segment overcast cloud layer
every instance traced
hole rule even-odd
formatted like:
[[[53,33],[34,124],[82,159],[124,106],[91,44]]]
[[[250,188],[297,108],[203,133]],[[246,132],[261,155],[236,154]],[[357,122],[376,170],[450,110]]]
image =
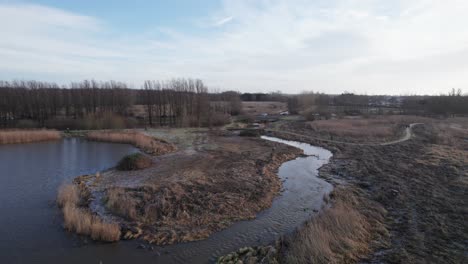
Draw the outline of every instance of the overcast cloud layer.
[[[280,90],[287,94],[310,90],[329,93],[353,92],[372,94],[436,94],[447,91],[453,87],[468,91],[468,1],[456,0],[439,1],[415,0],[410,1],[362,0],[322,1],[283,0],[271,1],[225,0],[220,8],[186,26],[197,28],[193,31],[153,25],[144,33],[121,32],[109,21],[48,6],[12,2],[0,4],[0,79],[35,79],[62,82],[92,78],[102,80],[114,79],[128,82],[139,88],[144,79],[166,79],[176,77],[194,77],[203,79],[209,86],[215,88],[264,92]]]

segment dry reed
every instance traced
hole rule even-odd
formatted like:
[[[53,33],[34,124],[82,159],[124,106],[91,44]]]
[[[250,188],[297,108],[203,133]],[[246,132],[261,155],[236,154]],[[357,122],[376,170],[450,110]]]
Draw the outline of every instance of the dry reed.
[[[26,143],[44,141],[57,140],[61,138],[60,132],[53,130],[8,130],[6,131],[0,131],[0,144],[13,144]]]
[[[336,189],[332,194],[336,198],[332,206],[307,222],[301,227],[291,236],[284,239],[282,250],[282,262],[287,263],[348,263],[355,262],[369,252],[369,244],[372,234],[373,227],[366,216],[360,213],[358,209],[360,201],[352,194],[346,193],[341,189]]]
[[[174,151],[175,147],[171,144],[164,141],[144,134],[139,132],[133,131],[98,131],[94,132],[87,133],[87,138],[91,140],[109,142],[130,144],[135,146],[139,148],[145,152],[154,155],[160,155],[168,153]]]
[[[61,186],[58,193],[57,202],[62,209],[64,220],[64,227],[68,230],[77,233],[77,234],[90,236],[94,240],[108,241],[110,242],[119,240],[121,234],[119,225],[115,223],[109,223],[104,221],[96,215],[91,214],[88,210],[78,207],[80,200],[80,192],[76,185],[70,184]]]
[[[133,198],[130,194],[126,193],[124,189],[120,188],[111,188],[107,190],[107,194],[106,198],[107,198],[106,206],[113,212],[121,216],[131,220],[137,220],[138,217],[137,212],[137,200]]]

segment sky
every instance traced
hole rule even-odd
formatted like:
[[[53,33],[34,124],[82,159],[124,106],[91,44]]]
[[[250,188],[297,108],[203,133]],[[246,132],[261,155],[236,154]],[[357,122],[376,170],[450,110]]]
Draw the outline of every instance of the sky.
[[[211,89],[247,92],[270,92],[297,93],[308,91],[337,94],[345,91],[357,93],[401,95],[446,93],[452,88],[468,89],[468,1],[462,0],[281,0],[162,0],[156,1],[92,0],[48,0],[32,1],[0,0],[0,80],[36,80],[57,82],[61,84],[87,79],[124,81],[139,89],[144,80],[165,80],[181,77],[202,79]]]

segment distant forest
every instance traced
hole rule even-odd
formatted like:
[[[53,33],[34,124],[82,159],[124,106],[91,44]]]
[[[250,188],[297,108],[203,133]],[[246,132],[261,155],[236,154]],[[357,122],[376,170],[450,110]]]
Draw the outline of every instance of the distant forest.
[[[405,114],[435,116],[447,116],[468,115],[468,96],[462,94],[461,90],[452,89],[449,93],[436,96],[377,96],[359,95],[345,92],[339,95],[330,95],[318,93],[306,92],[299,95],[290,96],[287,98],[288,108],[291,114],[303,114],[307,119],[312,120],[319,116],[329,117],[333,114],[346,115],[387,114]]]
[[[266,93],[240,93],[232,91],[214,93],[201,80],[180,78],[167,81],[146,81],[141,89],[132,89],[122,82],[110,81],[90,81],[74,82],[67,86],[60,86],[55,83],[34,81],[0,81],[0,127],[37,128],[41,127],[61,129],[92,129],[144,127],[148,126],[195,127],[207,127],[224,125],[230,122],[232,116],[242,114],[242,101],[274,101],[287,103],[290,114],[301,114],[310,120],[324,117],[329,119],[332,115],[401,114],[436,115],[452,116],[468,114],[468,96],[462,94],[461,90],[452,89],[448,94],[437,96],[376,96],[358,95],[346,92],[339,95],[330,95],[319,93],[305,92],[298,95],[285,95],[280,92]]]
[[[130,89],[125,83],[112,81],[103,82],[91,81],[84,81],[70,84],[70,86],[62,87],[54,83],[33,81],[0,81],[0,127],[20,127],[27,128],[42,127],[62,129],[91,129],[151,126],[212,126],[221,125],[229,121],[231,114],[238,114],[241,110],[240,95],[236,92],[211,93],[201,80],[193,79],[176,79],[168,81],[146,81],[142,89]]]

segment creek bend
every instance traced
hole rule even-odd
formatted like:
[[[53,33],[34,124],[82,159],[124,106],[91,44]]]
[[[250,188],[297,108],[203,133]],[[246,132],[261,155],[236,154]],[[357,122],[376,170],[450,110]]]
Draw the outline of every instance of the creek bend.
[[[204,240],[160,247],[156,246],[145,249],[136,249],[142,241],[123,241],[111,244],[97,243],[84,239],[80,239],[64,230],[62,226],[60,213],[54,202],[58,186],[65,182],[69,182],[78,175],[89,174],[113,167],[124,155],[138,151],[129,145],[94,142],[73,138],[55,142],[47,142],[17,145],[8,145],[0,146],[0,198],[2,202],[0,206],[1,213],[0,222],[0,259],[6,263],[127,263],[134,260],[140,263],[206,263],[213,262],[217,256],[225,254],[244,246],[264,245],[273,241],[283,234],[291,232],[321,208],[324,195],[332,190],[332,186],[318,177],[318,169],[329,161],[332,155],[328,150],[304,143],[284,140],[262,135],[263,139],[290,145],[302,149],[306,156],[282,163],[277,173],[283,182],[283,191],[273,202],[271,207],[257,214],[256,219],[238,222]]]

